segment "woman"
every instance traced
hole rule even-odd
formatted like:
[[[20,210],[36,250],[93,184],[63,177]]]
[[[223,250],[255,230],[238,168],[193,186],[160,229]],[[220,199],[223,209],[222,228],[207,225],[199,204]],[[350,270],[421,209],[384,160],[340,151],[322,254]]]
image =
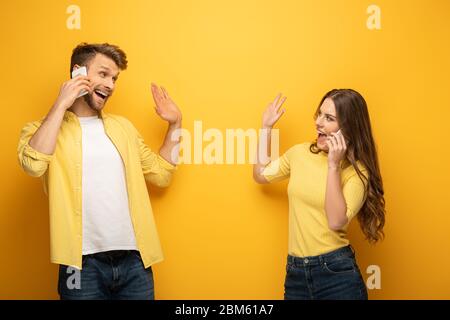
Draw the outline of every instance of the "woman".
[[[352,218],[357,216],[363,232],[370,243],[374,243],[384,237],[385,207],[382,180],[366,102],[358,92],[350,89],[336,89],[329,92],[323,97],[315,114],[315,124],[317,131],[317,139],[312,143],[299,144],[292,147],[278,159],[271,161],[269,155],[271,130],[285,110],[281,108],[286,98],[279,95],[265,110],[262,121],[263,131],[258,148],[258,160],[253,169],[253,176],[257,183],[268,183],[289,177],[288,193],[289,203],[289,252],[286,269],[285,290],[284,299],[368,299],[367,290],[359,269],[356,263],[354,251],[346,236],[348,226]]]

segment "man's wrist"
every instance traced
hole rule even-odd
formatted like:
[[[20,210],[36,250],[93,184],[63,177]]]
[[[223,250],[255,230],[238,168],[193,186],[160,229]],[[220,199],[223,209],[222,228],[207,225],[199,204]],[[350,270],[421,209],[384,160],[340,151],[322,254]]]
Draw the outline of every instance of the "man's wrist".
[[[62,105],[57,105],[55,104],[50,110],[46,117],[47,120],[50,117],[55,117],[53,116],[60,117],[64,116],[64,115],[67,109],[61,106]]]
[[[66,113],[64,112],[68,109],[64,104],[60,103],[56,103],[54,104],[52,109],[57,112],[59,112]]]
[[[173,122],[169,122],[169,126],[172,128],[175,128],[176,129],[181,127],[181,119],[177,120]]]

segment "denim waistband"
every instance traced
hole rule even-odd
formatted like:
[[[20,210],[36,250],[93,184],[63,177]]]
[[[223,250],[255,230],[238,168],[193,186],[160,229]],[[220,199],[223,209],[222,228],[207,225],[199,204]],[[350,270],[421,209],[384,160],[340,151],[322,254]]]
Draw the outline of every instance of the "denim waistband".
[[[112,251],[107,251],[95,253],[87,255],[85,256],[95,257],[101,259],[107,259],[109,258],[116,259],[125,258],[123,257],[129,256],[127,255],[133,251],[134,250],[110,250]]]
[[[304,266],[321,265],[328,262],[329,263],[334,260],[337,260],[343,258],[355,258],[355,252],[352,246],[350,245],[337,249],[328,253],[316,256],[300,257],[296,257],[288,254],[287,262],[296,266],[300,267]]]

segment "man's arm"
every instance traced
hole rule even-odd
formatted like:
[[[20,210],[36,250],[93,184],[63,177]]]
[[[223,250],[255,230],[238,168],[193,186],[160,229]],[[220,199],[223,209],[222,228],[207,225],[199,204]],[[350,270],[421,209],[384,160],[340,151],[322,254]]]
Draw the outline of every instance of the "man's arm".
[[[66,81],[62,86],[58,97],[55,103],[45,118],[42,124],[29,141],[29,145],[34,149],[39,152],[50,155],[54,153],[58,134],[64,115],[65,111],[72,106],[80,91],[84,89],[90,92],[89,81],[86,76],[77,76],[76,78]]]
[[[57,136],[66,110],[55,105],[51,109],[45,118],[42,124],[29,141],[29,145],[34,149],[42,153],[49,155],[53,154],[56,146]]]
[[[168,122],[168,129],[163,143],[160,148],[159,153],[165,160],[174,165],[178,163],[179,156],[178,149],[180,139],[180,135],[175,135],[174,134],[177,130],[181,129],[182,115],[180,110],[170,97],[167,91],[164,87],[159,88],[157,85],[152,83],[151,87],[153,98],[156,104],[155,109],[156,113],[164,120]],[[173,136],[177,136],[177,138],[173,140]]]
[[[159,153],[162,157],[170,163],[174,165],[178,164],[179,154],[178,150],[180,139],[180,135],[173,135],[177,130],[181,129],[181,121],[174,123],[169,123],[168,129],[165,136],[163,144],[160,148]],[[172,138],[176,136],[176,139]]]

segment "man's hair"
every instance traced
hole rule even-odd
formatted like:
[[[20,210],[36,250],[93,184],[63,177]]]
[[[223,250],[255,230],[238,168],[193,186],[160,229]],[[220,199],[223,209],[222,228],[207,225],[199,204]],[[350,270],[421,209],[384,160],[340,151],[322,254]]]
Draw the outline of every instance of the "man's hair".
[[[127,67],[127,58],[125,52],[117,46],[106,43],[100,44],[89,44],[84,42],[80,43],[75,49],[74,47],[71,58],[70,72],[72,72],[73,68],[75,64],[80,65],[80,66],[85,65],[99,53],[104,55],[112,59],[116,64],[120,70],[125,70]]]

